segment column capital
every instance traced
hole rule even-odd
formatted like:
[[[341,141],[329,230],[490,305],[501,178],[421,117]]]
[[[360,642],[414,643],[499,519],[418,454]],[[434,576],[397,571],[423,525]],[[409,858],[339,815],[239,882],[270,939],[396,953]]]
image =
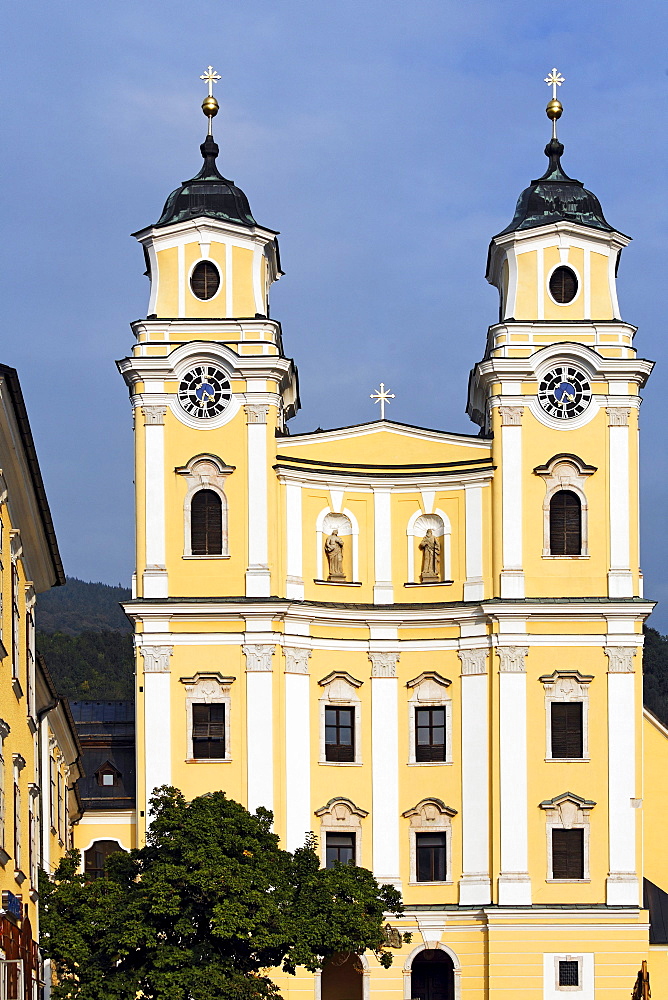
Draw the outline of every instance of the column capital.
[[[397,677],[397,663],[401,655],[396,652],[369,652],[368,655],[372,665],[372,677]]]
[[[141,407],[144,418],[144,425],[164,425],[164,420],[167,409],[166,405],[146,405]]]
[[[287,646],[283,646],[283,652],[285,659],[285,672],[308,675],[309,671],[309,660],[313,651],[305,648]]]
[[[275,649],[275,645],[271,644],[244,644],[241,649],[246,657],[246,672],[272,672],[272,659]]]
[[[170,666],[169,659],[173,652],[173,646],[169,645],[141,645],[139,650],[144,659],[144,673],[170,673]]]
[[[630,407],[618,406],[607,406],[606,410],[608,417],[608,426],[628,426],[631,409]]]
[[[487,648],[481,648],[479,649],[463,649],[457,652],[461,662],[461,671],[462,675],[482,675],[487,673]]]
[[[526,673],[525,659],[529,651],[527,647],[511,646],[498,646],[497,651],[500,662],[499,668],[500,672]]]
[[[244,406],[247,424],[266,424],[269,410],[269,404],[259,403],[246,403]]]
[[[633,659],[636,654],[636,647],[621,647],[612,646],[604,648],[604,652],[609,660],[609,673],[635,673]]]
[[[515,406],[501,405],[498,407],[501,418],[502,425],[506,426],[515,425],[521,425],[524,407],[520,406]]]

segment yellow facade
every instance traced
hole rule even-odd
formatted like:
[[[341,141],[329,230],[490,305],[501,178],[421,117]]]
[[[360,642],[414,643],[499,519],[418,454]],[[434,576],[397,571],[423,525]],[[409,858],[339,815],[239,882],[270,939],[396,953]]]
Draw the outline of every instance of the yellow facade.
[[[643,868],[659,887],[665,867],[656,835],[665,780],[658,766],[643,774],[643,747],[666,738],[642,719],[642,625],[653,605],[644,600],[638,558],[637,413],[651,363],[636,357],[633,328],[621,319],[616,292],[617,257],[629,239],[609,227],[594,196],[563,175],[552,145],[550,173],[522,194],[513,223],[490,244],[488,280],[500,290],[500,314],[471,373],[468,409],[476,433],[461,435],[382,421],[291,436],[287,424],[299,406],[296,370],[284,351],[281,326],[269,317],[269,285],[281,275],[276,234],[256,224],[239,189],[196,178],[171,195],[160,222],[136,234],[146,251],[151,289],[148,317],[132,325],[137,343],[119,366],[129,388],[135,423],[137,558],[133,600],[125,608],[135,624],[137,655],[137,815],[116,816],[112,835],[126,848],[143,841],[153,787],[171,782],[191,797],[219,787],[251,809],[270,807],[284,845],[294,850],[310,829],[318,835],[324,864],[341,834],[357,862],[402,890],[407,913],[395,926],[414,935],[387,971],[366,955],[351,988],[344,965],[277,979],[286,998],[417,997],[553,997],[575,987],[584,999],[628,996],[643,958],[653,962],[642,895]],[[89,816],[76,836],[111,836],[104,816]],[[439,540],[430,564],[425,541]],[[334,736],[335,718],[352,736]]]

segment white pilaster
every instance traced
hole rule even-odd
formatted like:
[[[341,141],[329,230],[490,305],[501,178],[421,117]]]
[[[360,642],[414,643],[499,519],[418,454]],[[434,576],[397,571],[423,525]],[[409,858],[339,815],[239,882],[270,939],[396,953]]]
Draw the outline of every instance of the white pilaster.
[[[606,883],[606,902],[610,905],[639,906],[639,884],[636,868],[636,829],[637,815],[632,802],[636,797],[635,681],[633,659],[636,653],[635,647],[613,647],[604,650],[609,659],[608,684],[608,763],[609,781],[608,804],[609,826],[609,873]]]
[[[303,563],[302,491],[301,485],[297,483],[287,483],[285,488],[286,492],[286,528],[287,564],[286,597],[298,600],[304,600]]]
[[[259,644],[243,644],[242,649],[246,657],[247,717],[246,721],[247,743],[247,808],[251,813],[261,806],[273,810],[274,792],[273,708],[273,684],[272,661],[275,645]]]
[[[609,477],[610,537],[609,541],[610,555],[610,569],[608,575],[608,597],[633,597],[633,580],[630,568],[630,487],[629,464],[629,407],[613,406],[607,408],[609,427]]]
[[[379,604],[393,603],[394,599],[392,581],[392,550],[391,515],[391,494],[389,490],[374,490],[374,560],[375,572],[374,603]]]
[[[256,403],[245,404],[247,423],[248,453],[248,567],[246,573],[246,596],[270,596],[271,578],[268,562],[268,519],[267,496],[267,417],[269,408],[268,404]]]
[[[459,904],[464,905],[485,905],[491,902],[489,824],[488,696],[487,649],[461,649],[459,656],[462,666],[461,682],[462,782],[462,812],[463,870],[459,885]]]
[[[524,598],[523,549],[522,497],[523,484],[522,475],[522,425],[523,406],[500,406],[499,411],[501,416],[502,486],[502,540],[503,568],[501,574],[501,597]]]
[[[398,683],[396,667],[400,654],[391,652],[370,652],[369,657],[372,664],[372,812],[373,872],[379,883],[389,883],[400,889],[400,855],[398,741]]]
[[[500,716],[499,749],[501,802],[500,807],[501,869],[498,882],[498,902],[502,905],[531,905],[531,883],[528,870],[527,740],[526,687],[525,657],[529,651],[526,647],[507,646],[497,648],[499,658]]]
[[[313,827],[311,804],[310,773],[311,752],[310,745],[310,719],[308,662],[312,652],[307,649],[287,646],[282,649],[285,657],[285,726],[286,748],[286,845],[290,852],[304,845],[306,835]]]
[[[168,597],[168,584],[165,556],[164,421],[167,406],[159,405],[147,405],[142,407],[145,426],[145,566],[143,574],[143,597]]]
[[[138,648],[144,660],[143,680],[144,694],[144,748],[146,791],[145,816],[149,817],[149,801],[155,788],[171,784],[171,715],[170,660],[173,650],[172,645],[143,645]]]
[[[479,601],[484,599],[483,558],[483,513],[482,486],[466,486],[465,495],[465,541],[466,563],[466,580],[464,584],[464,601]]]

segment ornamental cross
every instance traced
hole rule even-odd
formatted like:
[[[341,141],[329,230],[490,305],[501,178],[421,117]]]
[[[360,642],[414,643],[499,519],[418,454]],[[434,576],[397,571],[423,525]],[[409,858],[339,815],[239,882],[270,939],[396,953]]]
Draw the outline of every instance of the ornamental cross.
[[[553,100],[557,100],[557,87],[562,85],[565,79],[555,67],[552,70],[545,79],[545,83],[552,87],[552,96]]]
[[[208,83],[208,95],[213,97],[213,84],[219,81],[221,77],[213,68],[210,64],[206,72],[200,76],[200,79]]]
[[[381,420],[385,420],[385,403],[395,398],[395,394],[386,391],[384,384],[381,381],[379,391],[370,395],[370,398],[380,403],[381,413]]]

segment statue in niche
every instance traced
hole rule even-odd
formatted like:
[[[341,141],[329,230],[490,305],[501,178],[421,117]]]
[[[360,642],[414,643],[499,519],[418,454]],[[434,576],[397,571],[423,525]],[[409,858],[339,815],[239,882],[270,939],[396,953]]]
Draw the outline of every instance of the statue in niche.
[[[329,573],[327,579],[330,582],[343,582],[346,578],[343,569],[343,556],[344,540],[338,536],[338,529],[335,528],[325,541],[324,549],[327,557]]]
[[[433,529],[428,528],[425,536],[419,544],[419,547],[422,552],[422,565],[420,579],[420,583],[432,583],[440,581],[440,544],[437,537],[433,533]]]

